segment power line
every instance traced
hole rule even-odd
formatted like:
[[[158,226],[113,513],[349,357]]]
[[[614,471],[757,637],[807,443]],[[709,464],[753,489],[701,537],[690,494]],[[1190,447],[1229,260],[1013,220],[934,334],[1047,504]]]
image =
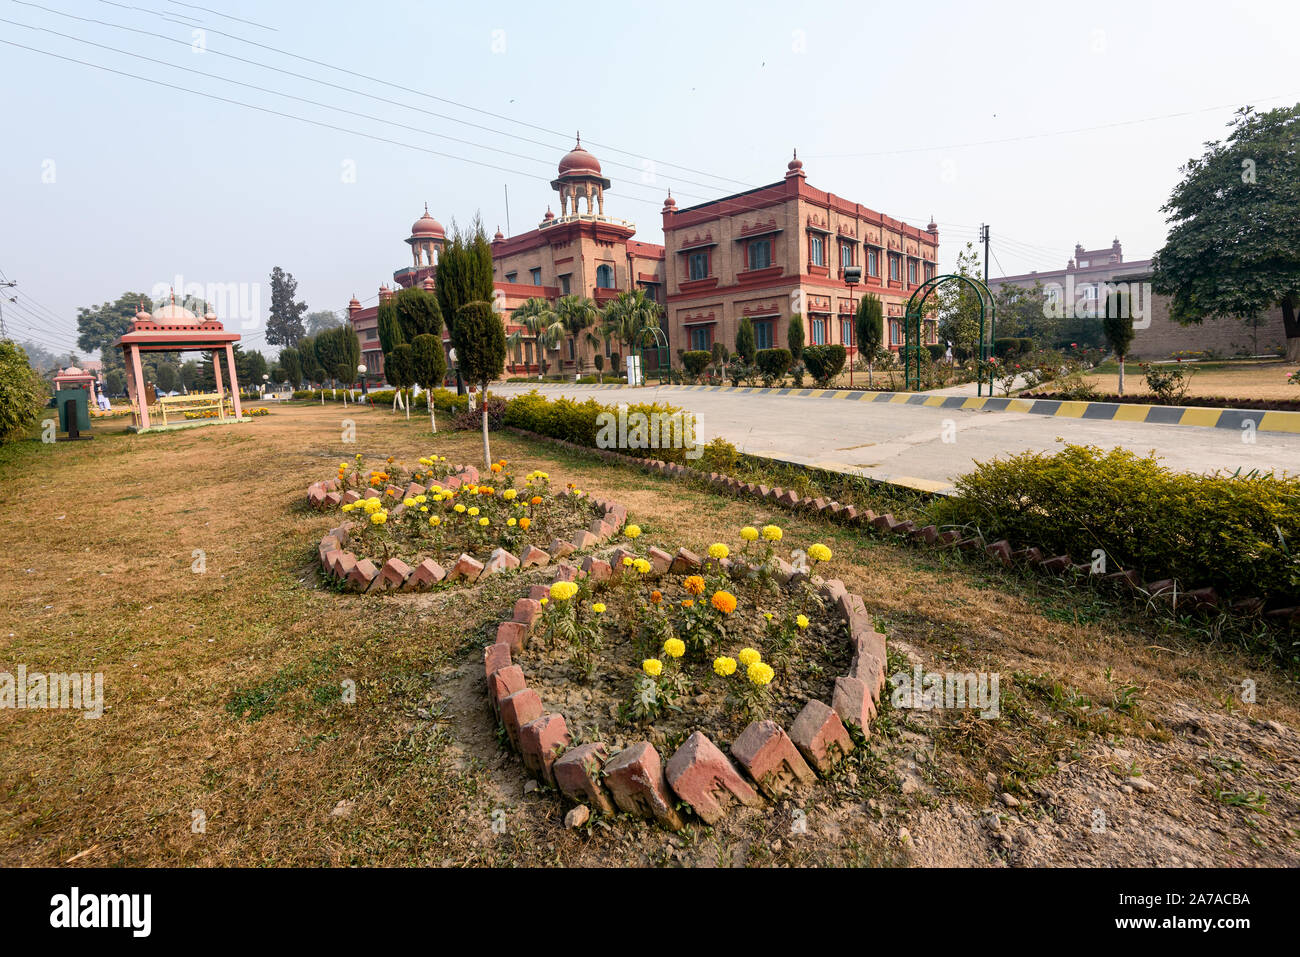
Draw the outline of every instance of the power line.
[[[321,61],[214,29],[209,28],[208,32],[285,56],[429,99],[554,136],[567,137],[565,133],[433,94],[335,65],[326,61]],[[588,141],[591,145],[665,166],[752,188],[752,184],[729,177],[670,162],[594,141]],[[35,6],[53,13],[61,12],[22,0],[14,0],[28,6]],[[106,3],[110,0],[100,0]]]
[[[223,18],[233,20],[273,32],[278,32],[278,28],[267,25],[256,21],[250,20],[219,12],[210,8],[200,6],[186,3],[182,3],[177,0],[167,0],[175,5],[182,6],[192,9],[201,10]]]

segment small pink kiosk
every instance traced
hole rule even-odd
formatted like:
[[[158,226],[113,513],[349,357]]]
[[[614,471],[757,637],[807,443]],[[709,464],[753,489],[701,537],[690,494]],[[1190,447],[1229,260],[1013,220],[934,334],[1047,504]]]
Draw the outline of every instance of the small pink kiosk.
[[[151,314],[141,310],[117,344],[123,351],[127,375],[127,384],[135,421],[133,428],[138,432],[221,422],[245,422],[250,420],[242,416],[233,347],[240,334],[226,331],[214,313],[209,311],[201,320],[187,309],[176,304],[174,293],[171,301]],[[151,411],[141,360],[142,352],[182,352],[195,350],[212,352],[216,389],[215,394],[197,394],[158,398]],[[168,423],[168,413],[215,410],[215,415],[207,419],[187,419],[181,414],[180,421]],[[227,415],[227,394],[223,386],[222,363],[224,354],[229,380],[229,398],[233,415]],[[150,414],[161,418],[161,422],[154,421]]]
[[[97,378],[94,374],[83,370],[74,365],[58,372],[53,379],[55,391],[76,388],[86,389],[89,394],[88,408],[94,409],[98,407]]]

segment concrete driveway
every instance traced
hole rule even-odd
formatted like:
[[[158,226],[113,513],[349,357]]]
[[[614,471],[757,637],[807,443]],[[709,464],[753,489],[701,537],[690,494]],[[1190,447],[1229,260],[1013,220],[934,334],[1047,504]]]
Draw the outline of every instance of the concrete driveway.
[[[1192,426],[1055,417],[1020,412],[967,410],[880,402],[848,402],[828,397],[689,391],[671,386],[615,389],[549,384],[538,387],[545,395],[596,400],[604,404],[660,401],[697,413],[697,434],[704,441],[720,435],[747,453],[856,474],[931,491],[942,491],[977,462],[1025,450],[1054,451],[1064,442],[1126,448],[1141,454],[1154,451],[1172,468],[1193,472],[1253,470],[1300,475],[1300,435]],[[516,383],[494,386],[492,392],[509,397],[534,387]]]

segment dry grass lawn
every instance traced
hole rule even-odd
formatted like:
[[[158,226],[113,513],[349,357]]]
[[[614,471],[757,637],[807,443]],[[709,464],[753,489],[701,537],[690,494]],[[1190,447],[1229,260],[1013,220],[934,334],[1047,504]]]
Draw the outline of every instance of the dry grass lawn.
[[[1186,367],[1193,370],[1187,395],[1189,399],[1199,396],[1267,400],[1300,400],[1300,386],[1289,384],[1286,378],[1298,370],[1300,366],[1281,359],[1272,360],[1186,363]],[[1118,375],[1113,362],[1104,365],[1084,378],[1104,394],[1115,394],[1118,389]],[[1133,395],[1148,394],[1138,363],[1127,362],[1125,366],[1126,392]],[[1050,391],[1050,383],[1041,388]]]
[[[862,595],[891,642],[892,666],[1001,672],[1005,704],[1000,721],[886,709],[870,742],[835,779],[804,799],[675,836],[627,819],[566,832],[563,802],[549,790],[528,790],[517,761],[502,749],[482,696],[480,649],[524,582],[504,576],[466,592],[367,599],[322,588],[315,569],[315,542],[338,518],[305,509],[304,487],[358,451],[377,461],[391,454],[409,462],[432,451],[472,463],[480,455],[475,433],[427,434],[427,421],[378,410],[287,406],[249,424],[134,437],[102,423],[93,442],[14,445],[0,452],[0,670],[103,671],[108,711],[98,721],[59,711],[0,711],[0,865],[267,865],[1012,864],[1295,864],[1300,698],[1293,682],[1258,654],[1212,638],[1212,625],[1163,621],[1093,594],[966,564],[959,555],[927,554],[801,517],[765,513],[752,504],[501,434],[493,453],[626,503],[649,544],[702,548],[749,522],[773,519],[786,528],[786,544],[826,541],[836,554],[829,570]],[[356,445],[341,442],[344,417],[357,421]],[[791,837],[795,811],[806,815],[808,833]],[[355,681],[356,704],[342,703],[340,686]],[[1255,681],[1255,704],[1239,699],[1246,678]],[[195,550],[205,553],[206,571],[194,572]],[[1096,830],[1096,809],[1106,810],[1108,828]]]

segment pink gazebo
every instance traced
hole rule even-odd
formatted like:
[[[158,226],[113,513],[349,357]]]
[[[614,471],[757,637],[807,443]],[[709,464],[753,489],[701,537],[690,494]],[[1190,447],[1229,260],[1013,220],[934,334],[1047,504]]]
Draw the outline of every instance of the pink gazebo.
[[[137,415],[139,432],[150,428],[150,416],[141,361],[141,352],[211,351],[213,356],[217,398],[218,403],[223,402],[222,356],[224,352],[228,373],[235,421],[242,419],[242,413],[232,345],[240,339],[240,334],[226,331],[214,312],[209,311],[201,320],[186,308],[176,305],[174,293],[171,302],[150,314],[141,309],[128,330],[116,344],[122,348],[126,365],[128,392]]]

